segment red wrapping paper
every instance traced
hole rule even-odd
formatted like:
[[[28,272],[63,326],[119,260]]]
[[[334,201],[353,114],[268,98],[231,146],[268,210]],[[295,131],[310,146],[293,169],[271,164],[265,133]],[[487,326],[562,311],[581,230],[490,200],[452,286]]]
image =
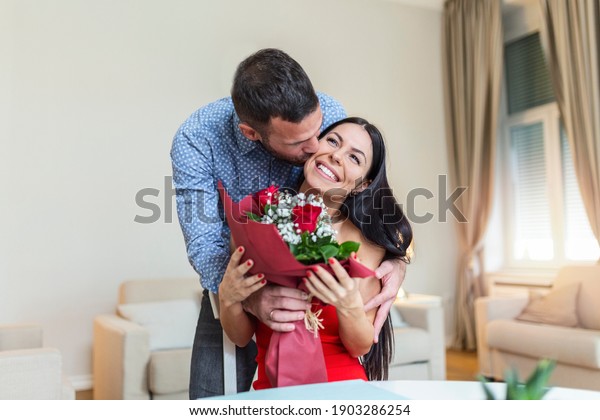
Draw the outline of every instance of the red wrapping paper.
[[[306,275],[306,271],[314,267],[320,266],[332,273],[331,267],[324,263],[305,265],[297,261],[279,234],[275,225],[259,223],[248,219],[246,215],[248,211],[258,214],[258,205],[253,195],[247,196],[237,203],[233,202],[220,181],[218,186],[224,206],[225,214],[232,238],[236,246],[244,246],[245,250],[244,257],[255,262],[249,274],[263,273],[270,283],[286,287],[297,288],[307,292],[302,280]],[[290,332],[273,332],[265,360],[267,375],[273,387],[291,386],[305,384],[327,382],[327,374],[320,339],[305,327],[304,320],[295,322],[295,329]],[[373,271],[356,261],[349,259],[340,262],[351,277],[370,277],[374,275]]]

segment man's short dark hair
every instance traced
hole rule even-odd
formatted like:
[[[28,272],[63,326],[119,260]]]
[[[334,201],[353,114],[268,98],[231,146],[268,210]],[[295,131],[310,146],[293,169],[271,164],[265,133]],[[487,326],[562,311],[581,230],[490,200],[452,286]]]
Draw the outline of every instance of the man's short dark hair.
[[[296,61],[283,51],[269,48],[260,50],[250,56],[240,63],[236,71],[231,94],[236,112],[241,120],[260,132],[264,132],[271,118],[279,117],[287,122],[298,123],[317,109],[318,105],[318,98],[309,78],[301,66]]]

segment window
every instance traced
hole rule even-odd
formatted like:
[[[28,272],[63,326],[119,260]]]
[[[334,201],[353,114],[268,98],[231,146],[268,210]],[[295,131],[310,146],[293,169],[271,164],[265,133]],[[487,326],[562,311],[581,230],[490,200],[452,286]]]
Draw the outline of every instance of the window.
[[[504,187],[503,191],[505,244],[509,267],[538,266],[557,266],[570,261],[594,261],[600,257],[600,250],[589,225],[579,190],[566,134],[560,123],[559,112],[553,94],[549,73],[542,49],[539,34],[537,32],[505,44],[507,114],[504,126],[503,153]]]

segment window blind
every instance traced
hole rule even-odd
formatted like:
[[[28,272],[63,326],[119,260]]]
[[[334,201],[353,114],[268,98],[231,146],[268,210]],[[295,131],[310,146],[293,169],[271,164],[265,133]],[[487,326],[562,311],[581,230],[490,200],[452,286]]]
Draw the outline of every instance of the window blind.
[[[554,101],[554,97],[549,72],[542,49],[539,32],[538,32],[505,44],[505,61],[509,114],[513,114]]]
[[[563,180],[564,209],[565,219],[565,255],[568,260],[593,260],[600,258],[600,249],[591,229],[579,189],[576,177],[573,161],[566,134],[564,128],[561,123],[560,128],[561,156]]]
[[[513,215],[515,220],[515,237],[513,255],[515,259],[550,260],[554,257],[554,251],[548,194],[544,146],[544,137],[543,122],[530,124],[516,125],[510,129],[514,193]]]

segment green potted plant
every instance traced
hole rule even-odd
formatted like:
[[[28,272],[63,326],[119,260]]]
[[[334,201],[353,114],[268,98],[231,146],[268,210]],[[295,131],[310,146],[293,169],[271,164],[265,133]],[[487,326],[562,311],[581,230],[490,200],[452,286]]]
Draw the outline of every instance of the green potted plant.
[[[547,383],[556,365],[555,361],[547,359],[543,359],[537,364],[536,368],[524,384],[519,381],[517,370],[513,368],[507,371],[505,375],[506,391],[506,400],[538,400],[542,399],[549,389]],[[481,376],[479,378],[481,382],[487,399],[492,400],[496,399],[488,385],[487,380]]]

